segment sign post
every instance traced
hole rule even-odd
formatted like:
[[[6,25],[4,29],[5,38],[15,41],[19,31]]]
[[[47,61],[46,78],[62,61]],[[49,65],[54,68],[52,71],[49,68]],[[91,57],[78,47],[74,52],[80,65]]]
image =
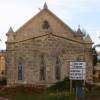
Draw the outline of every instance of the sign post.
[[[72,80],[70,80],[70,96],[72,92]]]
[[[72,80],[84,80],[85,82],[86,72],[86,63],[84,62],[70,62],[70,73],[69,77],[70,81],[70,94],[72,90]]]

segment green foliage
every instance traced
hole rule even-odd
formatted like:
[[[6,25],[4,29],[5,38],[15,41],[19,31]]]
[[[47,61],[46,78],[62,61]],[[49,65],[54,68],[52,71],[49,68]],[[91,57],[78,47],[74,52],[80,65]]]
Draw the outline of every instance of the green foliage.
[[[84,81],[82,80],[73,80],[72,83],[73,88],[75,88],[77,86],[81,86],[82,87],[84,83]]]
[[[92,87],[96,86],[93,84],[85,83],[85,87],[88,93],[89,92],[94,88]]]
[[[61,91],[68,90],[69,92],[70,88],[70,80],[67,78],[66,78],[62,81],[60,81],[56,83],[55,84],[48,88],[48,90],[55,91]]]
[[[85,88],[86,92],[86,96],[89,96],[100,97],[100,86],[99,86],[95,84],[88,84],[87,82]]]
[[[97,61],[100,62],[100,59]]]
[[[15,100],[66,100],[67,97],[67,100],[74,100],[74,97],[72,96],[70,97],[69,95],[68,97],[64,96],[52,95],[50,95],[50,94],[46,92],[47,93],[35,94],[29,96],[24,94],[20,94],[18,95],[14,98],[12,99]]]
[[[1,97],[8,95],[4,92],[1,92],[0,90],[0,97]]]
[[[6,84],[6,79],[4,77],[1,81],[0,79],[0,85],[6,85],[7,83]]]

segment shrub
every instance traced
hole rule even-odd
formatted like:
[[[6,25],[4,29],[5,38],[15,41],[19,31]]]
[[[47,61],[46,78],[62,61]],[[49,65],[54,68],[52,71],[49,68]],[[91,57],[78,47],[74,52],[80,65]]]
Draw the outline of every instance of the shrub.
[[[7,84],[6,79],[7,78],[2,78],[4,79],[0,80],[0,85],[6,85]]]
[[[49,87],[48,89],[54,91],[61,91],[68,90],[69,92],[70,88],[70,80],[67,78],[66,78],[62,81],[60,81]]]

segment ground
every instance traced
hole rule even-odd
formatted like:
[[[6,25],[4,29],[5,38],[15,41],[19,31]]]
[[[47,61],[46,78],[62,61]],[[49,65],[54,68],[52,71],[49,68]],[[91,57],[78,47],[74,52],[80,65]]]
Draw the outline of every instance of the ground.
[[[66,100],[67,97],[67,100],[75,100],[76,98],[74,88],[73,90],[71,94],[70,94],[69,81],[66,77],[66,79],[60,82],[55,83],[54,85],[48,88],[47,88],[43,85],[39,85],[29,86],[31,85],[24,86],[8,87],[1,88],[0,93],[0,97],[3,97],[1,98],[0,99],[1,100]],[[85,95],[82,97],[78,97],[78,100],[100,100],[100,86],[99,86],[92,84],[93,85],[89,84],[86,83],[85,88],[84,86],[85,90]],[[81,82],[79,84],[79,80],[77,83],[79,86]],[[76,82],[72,82],[74,83],[73,86],[74,87]],[[10,98],[8,99],[2,99],[4,98]]]

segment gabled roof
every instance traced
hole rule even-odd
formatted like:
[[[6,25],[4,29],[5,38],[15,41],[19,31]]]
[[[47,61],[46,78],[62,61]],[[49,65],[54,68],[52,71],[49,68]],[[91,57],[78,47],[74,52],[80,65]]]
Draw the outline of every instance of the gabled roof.
[[[63,26],[67,29],[72,33],[74,33],[74,31],[66,24],[60,19],[52,12],[49,10],[47,4],[45,2],[43,9],[39,11],[41,12],[38,13],[34,16],[27,22],[15,32],[18,32],[28,24],[38,16],[45,10],[46,11],[58,20],[62,25]]]

